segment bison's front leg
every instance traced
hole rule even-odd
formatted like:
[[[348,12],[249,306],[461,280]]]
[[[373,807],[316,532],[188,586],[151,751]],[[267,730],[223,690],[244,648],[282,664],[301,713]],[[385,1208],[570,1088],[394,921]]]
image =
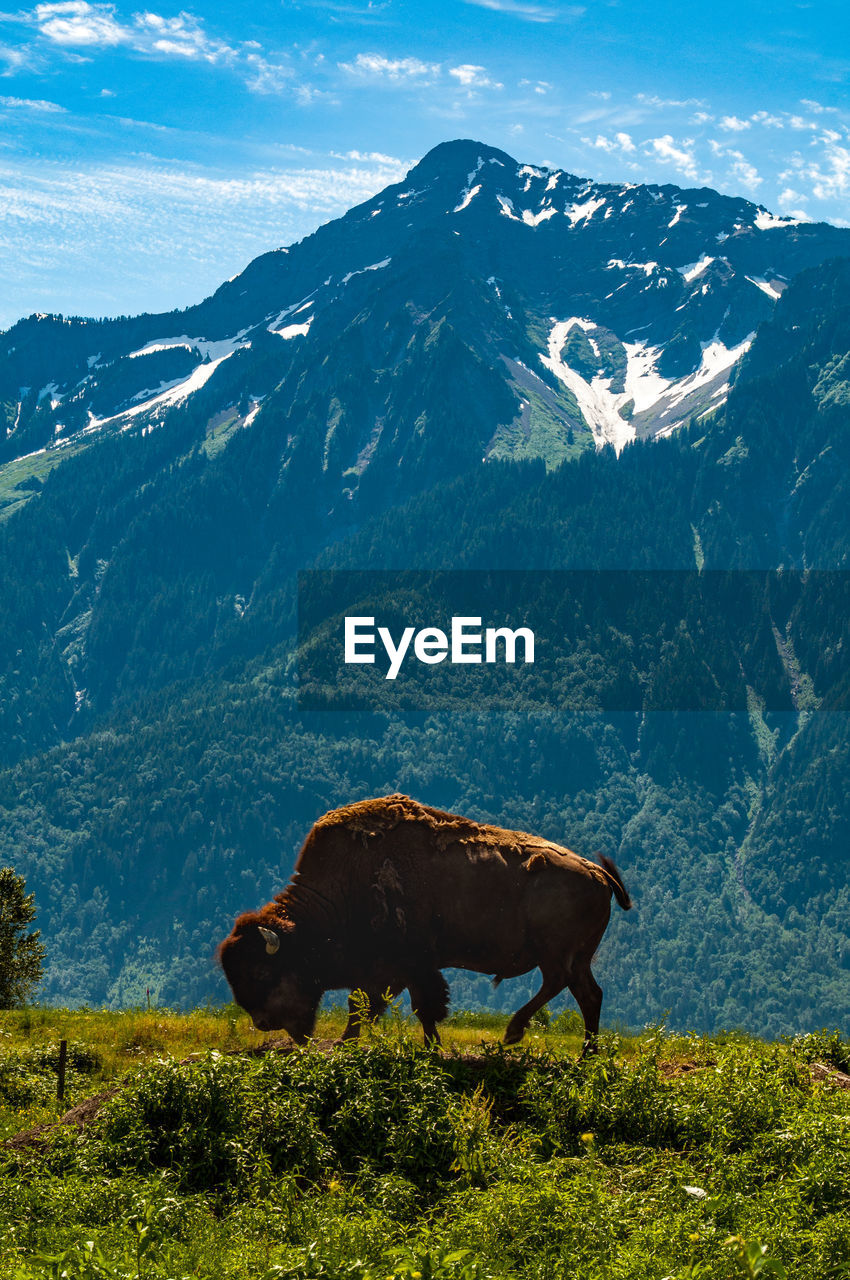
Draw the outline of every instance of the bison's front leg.
[[[436,1023],[447,1016],[449,999],[449,988],[441,972],[435,970],[427,973],[420,974],[408,984],[412,1010],[422,1024],[426,1046],[439,1046],[441,1042]]]

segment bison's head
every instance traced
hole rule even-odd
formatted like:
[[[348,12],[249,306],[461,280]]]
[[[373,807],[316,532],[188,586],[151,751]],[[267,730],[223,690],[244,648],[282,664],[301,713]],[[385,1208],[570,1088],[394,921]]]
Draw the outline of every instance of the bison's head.
[[[257,1028],[264,1031],[283,1029],[297,1042],[304,1042],[312,1031],[322,990],[321,984],[310,972],[312,966],[297,938],[295,927],[290,922],[249,914],[238,918],[231,934],[219,947],[218,956],[236,1002],[248,1012]]]

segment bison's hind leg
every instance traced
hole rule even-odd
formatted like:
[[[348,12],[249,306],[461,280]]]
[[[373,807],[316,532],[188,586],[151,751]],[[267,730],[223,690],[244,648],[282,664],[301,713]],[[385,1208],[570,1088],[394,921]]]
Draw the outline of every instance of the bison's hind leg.
[[[592,974],[590,963],[591,956],[577,957],[567,981],[568,986],[579,1006],[585,1025],[585,1034],[581,1057],[596,1052],[598,1045],[598,1035],[603,992]]]
[[[567,984],[565,976],[560,973],[556,974],[543,972],[543,981],[540,989],[535,996],[517,1011],[511,1019],[506,1030],[504,1041],[505,1045],[512,1045],[518,1043],[524,1035],[529,1022],[533,1015],[549,1001],[559,994]]]
[[[440,971],[435,970],[418,974],[408,985],[412,1008],[422,1025],[426,1045],[440,1045],[440,1038],[436,1023],[447,1016],[449,1001],[449,990],[447,982]]]
[[[543,983],[536,995],[514,1014],[507,1028],[503,1043],[510,1045],[517,1043],[522,1039],[531,1017],[549,1001],[559,994],[566,985],[576,999],[585,1024],[585,1035],[581,1057],[596,1051],[602,1000],[602,991],[592,974],[590,965],[591,955],[580,955],[573,958],[568,970],[555,973],[543,971]]]

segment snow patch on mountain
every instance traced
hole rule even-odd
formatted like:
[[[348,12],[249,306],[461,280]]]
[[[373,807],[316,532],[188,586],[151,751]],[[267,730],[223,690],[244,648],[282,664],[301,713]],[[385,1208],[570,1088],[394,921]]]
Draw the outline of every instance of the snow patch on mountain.
[[[554,207],[549,206],[534,214],[531,210],[526,209],[522,211],[522,220],[525,224],[533,227],[538,225],[541,222],[547,220],[555,215],[557,211]]]
[[[658,373],[655,366],[661,354],[661,349],[649,346],[641,340],[636,343],[624,343],[628,363],[625,381],[625,389],[622,395],[624,404],[630,400],[634,401],[634,413],[641,413],[653,407],[667,391],[671,383]]]
[[[251,408],[245,416],[243,422],[243,427],[249,427],[255,419],[262,405],[262,398],[254,402]]]
[[[358,275],[368,272],[383,269],[390,265],[392,258],[388,258],[362,268],[346,273],[341,279],[340,284],[345,285],[353,278]]]
[[[593,217],[594,213],[606,205],[606,200],[602,197],[588,199],[582,203],[574,203],[564,211],[573,227],[582,221],[587,222]]]
[[[184,335],[154,339],[135,351],[128,353],[128,358],[137,358],[157,352],[179,347],[198,350],[202,358],[208,357],[212,361],[218,361],[223,357],[228,356],[241,347],[250,347],[250,342],[245,342],[245,336],[250,330],[245,328],[232,337],[219,340],[210,340]]]
[[[232,355],[232,350],[207,363],[198,365],[191,375],[143,402],[119,413],[100,419],[90,414],[88,425],[83,433],[99,430],[104,426],[120,420],[133,419],[147,413],[178,404],[205,385],[220,364]],[[129,427],[131,423],[127,422],[125,426]]]
[[[586,330],[595,327],[594,322],[576,316],[564,321],[555,321],[548,337],[548,355],[541,354],[539,358],[571,391],[585,420],[592,432],[598,448],[611,443],[618,455],[624,446],[635,438],[635,428],[622,417],[619,411],[629,398],[625,393],[613,394],[610,389],[611,378],[597,374],[590,382],[561,359],[561,352],[572,327],[578,326]]]
[[[278,329],[270,329],[270,331],[285,340],[289,340],[299,336],[307,336],[314,318],[310,317],[306,322],[299,324],[291,324]]]
[[[548,340],[548,354],[539,358],[572,392],[599,449],[609,443],[619,455],[625,445],[636,438],[638,418],[656,435],[664,437],[688,420],[692,411],[717,407],[728,395],[729,373],[748,349],[754,337],[752,333],[734,347],[728,349],[716,333],[710,341],[701,343],[701,359],[698,368],[684,378],[670,381],[658,372],[657,364],[663,350],[641,341],[622,344],[627,360],[623,392],[611,391],[612,378],[600,372],[589,380],[565,363],[561,354],[570,332],[576,325],[584,330],[595,354],[599,355],[599,347],[591,336],[597,325],[587,318],[571,317],[568,321],[554,321]],[[628,421],[621,415],[628,405],[631,409]]]
[[[781,295],[785,287],[783,282],[774,280],[770,281],[758,276],[747,276],[744,278],[757,287],[773,300],[777,300]]]
[[[704,254],[697,261],[675,268],[682,275],[685,282],[688,283],[699,276],[715,261],[714,257]]]
[[[469,187],[462,192],[461,199],[452,211],[453,213],[457,213],[467,208],[476,195],[481,191],[481,184],[477,184],[473,187]]]
[[[736,364],[749,348],[755,335],[754,331],[735,347],[727,348],[716,333],[709,342],[701,343],[702,356],[700,366],[691,374],[675,383],[669,396],[671,405],[678,406],[695,391],[705,386],[716,378],[718,374],[728,371]]]
[[[781,216],[775,215],[764,209],[759,208],[754,218],[753,225],[760,230],[770,229],[779,227],[784,228],[802,224],[807,220],[800,218],[796,218],[792,216]]]
[[[637,270],[642,270],[647,276],[660,269],[658,262],[627,262],[620,259],[610,259],[606,265],[606,269]]]

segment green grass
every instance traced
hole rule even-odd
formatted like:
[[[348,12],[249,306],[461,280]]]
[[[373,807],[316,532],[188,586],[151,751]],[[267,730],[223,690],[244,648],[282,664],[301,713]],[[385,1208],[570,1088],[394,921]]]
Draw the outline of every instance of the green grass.
[[[576,1017],[539,1021],[525,1044],[507,1051],[496,1042],[505,1022],[488,1014],[455,1015],[446,1028],[444,1053],[426,1051],[412,1025],[396,1011],[360,1043],[254,1056],[225,1052],[257,1045],[244,1015],[233,1008],[180,1015],[160,1010],[122,1013],[37,1010],[1,1014],[0,1113],[6,1134],[55,1117],[56,1037],[69,1039],[69,1102],[88,1096],[122,1076],[126,1084],[83,1131],[57,1129],[39,1146],[4,1150],[0,1209],[0,1275],[18,1280],[256,1276],[261,1280],[409,1278],[413,1280],[689,1279],[784,1275],[800,1280],[850,1278],[850,1091],[813,1078],[809,1063],[850,1064],[849,1042],[833,1033],[772,1045],[739,1035],[668,1037],[658,1030],[627,1038],[606,1033],[598,1057],[578,1063]],[[341,1014],[324,1015],[317,1033],[326,1040],[341,1030]]]
[[[569,440],[570,428],[564,419],[552,410],[545,397],[528,387],[523,387],[522,397],[528,403],[526,428],[519,422],[499,426],[490,446],[488,456],[495,459],[508,458],[515,460],[530,458],[543,458],[548,471],[554,469],[566,459],[574,459],[593,444],[593,434],[585,427],[576,424],[572,431],[572,444]],[[575,404],[574,421],[579,424],[581,420],[575,399],[569,391],[563,390],[560,399]]]
[[[43,483],[53,468],[87,447],[89,441],[79,441],[16,459],[0,466],[0,521],[5,520],[29,500],[38,489],[18,488],[22,483],[35,480]]]

